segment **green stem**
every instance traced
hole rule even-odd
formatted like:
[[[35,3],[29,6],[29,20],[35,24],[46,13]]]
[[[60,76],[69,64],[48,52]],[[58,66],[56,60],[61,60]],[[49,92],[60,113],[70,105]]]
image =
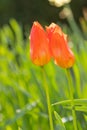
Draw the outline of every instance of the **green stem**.
[[[74,102],[73,91],[72,79],[71,76],[70,71],[71,70],[67,69],[67,74],[69,85],[69,89],[70,95],[72,102],[71,103],[72,107],[72,111],[73,121],[74,130],[77,130],[77,128],[76,115],[74,106]]]
[[[49,116],[50,130],[54,130],[53,125],[52,115],[51,108],[51,104],[49,95],[49,91],[46,79],[46,76],[44,68],[42,67],[43,78],[45,90],[47,99],[48,111]]]

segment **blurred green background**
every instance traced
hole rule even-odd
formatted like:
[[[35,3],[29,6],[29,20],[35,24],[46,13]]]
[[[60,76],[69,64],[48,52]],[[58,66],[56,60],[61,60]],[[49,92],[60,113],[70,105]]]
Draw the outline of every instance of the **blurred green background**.
[[[75,55],[76,61],[74,66],[70,69],[71,77],[72,75],[74,98],[79,100],[75,101],[75,107],[77,119],[78,130],[87,130],[87,9],[86,4],[87,6],[87,0],[77,0],[79,1],[73,0],[71,1],[70,5],[64,5],[60,8],[50,5],[47,0],[40,1],[42,0],[24,0],[26,1],[20,0],[0,0],[0,59],[0,130],[49,130],[48,115],[46,97],[44,90],[44,85],[41,68],[33,64],[30,59],[29,52],[29,38],[30,28],[34,20],[38,20],[44,25],[48,24],[52,22],[58,23],[66,34],[68,34],[69,40],[69,44],[73,51]],[[61,68],[57,66],[51,61],[45,67],[46,77],[49,88],[50,96],[52,104],[58,102],[66,100],[70,100],[70,95],[68,90],[69,84],[68,86],[68,81],[66,73],[66,70]],[[64,123],[66,130],[73,130],[73,121],[71,109],[72,109],[70,103],[63,104],[52,106],[52,110],[57,111],[61,118]],[[65,128],[60,125],[59,120],[57,120],[53,113],[54,126],[55,130],[65,130]]]

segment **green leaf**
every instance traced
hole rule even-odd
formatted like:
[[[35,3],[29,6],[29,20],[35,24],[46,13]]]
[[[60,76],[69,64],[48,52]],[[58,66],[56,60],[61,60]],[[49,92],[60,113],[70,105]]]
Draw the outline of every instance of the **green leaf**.
[[[87,107],[85,106],[75,106],[75,110],[78,111],[87,112]],[[70,106],[65,106],[64,108],[71,110],[73,108]]]
[[[87,99],[75,99],[73,101],[75,106],[76,105],[85,105],[86,107],[87,103]],[[67,105],[65,104],[70,105],[71,105],[72,101],[73,100],[65,100],[63,101],[57,102],[52,104],[52,106],[59,105]]]
[[[54,113],[54,114],[57,121],[57,124],[55,129],[58,130],[66,130],[66,129],[62,121],[60,116],[59,115],[55,110]]]
[[[74,101],[75,105],[82,105],[87,106],[87,99],[75,99]]]
[[[87,112],[87,107],[83,106],[77,106],[76,105],[75,110],[80,111]]]

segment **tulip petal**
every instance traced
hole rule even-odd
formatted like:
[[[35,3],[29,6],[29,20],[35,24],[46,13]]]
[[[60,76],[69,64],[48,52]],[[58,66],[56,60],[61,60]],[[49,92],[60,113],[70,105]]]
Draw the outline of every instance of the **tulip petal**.
[[[42,27],[38,22],[34,22],[32,28],[31,27],[30,38],[30,55],[32,62],[36,65],[38,65],[43,66],[43,65],[48,63],[49,62],[51,57],[49,47],[49,39],[47,37],[46,33]]]
[[[60,27],[53,23],[48,27],[46,29],[47,33],[49,38],[51,54],[56,64],[60,66],[61,67],[65,68],[69,68],[72,67],[75,61],[75,58],[73,53],[70,49],[67,43],[67,35],[63,33]]]

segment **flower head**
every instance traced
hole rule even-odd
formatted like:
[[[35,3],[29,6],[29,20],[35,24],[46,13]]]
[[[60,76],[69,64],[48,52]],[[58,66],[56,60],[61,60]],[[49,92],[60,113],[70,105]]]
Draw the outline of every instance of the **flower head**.
[[[34,22],[32,28],[31,27],[30,38],[30,56],[33,63],[37,65],[42,66],[46,64],[50,61],[51,57],[54,59],[55,63],[61,67],[65,68],[69,68],[72,67],[75,61],[75,58],[73,53],[70,48],[69,48],[67,39],[67,35],[63,33],[61,29],[57,24],[53,23],[51,24],[47,27],[46,28],[46,33],[43,28],[38,22]]]
[[[49,47],[49,40],[46,34],[46,33],[42,27],[38,22],[34,22],[32,28],[31,27],[30,38],[30,56],[33,63],[37,65],[42,66],[45,64],[47,64],[50,60],[51,57]]]
[[[73,63],[74,65],[75,58],[73,53],[69,47],[67,43],[67,35],[62,32],[61,28],[57,25],[53,23],[48,27],[46,27],[46,30],[49,38],[51,54],[55,61],[55,63],[61,67],[65,68],[69,68],[72,67]]]

